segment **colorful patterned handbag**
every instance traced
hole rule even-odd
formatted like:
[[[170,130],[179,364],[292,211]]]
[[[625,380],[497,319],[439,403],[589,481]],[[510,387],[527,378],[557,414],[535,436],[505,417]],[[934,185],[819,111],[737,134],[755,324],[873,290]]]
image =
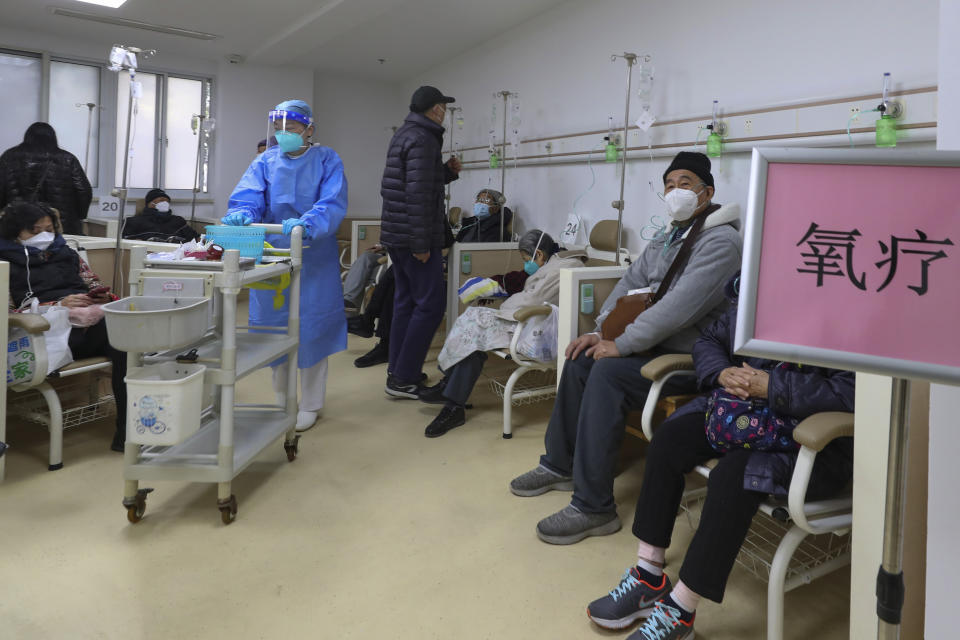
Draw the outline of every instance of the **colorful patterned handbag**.
[[[798,450],[799,446],[792,438],[792,431],[801,420],[794,418],[782,418],[775,415],[766,400],[758,398],[744,400],[721,389],[715,389],[708,400],[705,427],[707,438],[714,450],[723,453],[739,448],[763,451],[774,451],[793,452]]]

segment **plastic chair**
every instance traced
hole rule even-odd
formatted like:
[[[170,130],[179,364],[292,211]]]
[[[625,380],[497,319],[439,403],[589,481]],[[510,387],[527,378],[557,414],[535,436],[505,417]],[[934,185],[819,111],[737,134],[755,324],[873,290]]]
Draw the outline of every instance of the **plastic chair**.
[[[492,350],[493,354],[505,360],[510,360],[518,366],[511,374],[505,384],[494,383],[496,393],[503,398],[503,425],[502,438],[507,439],[512,438],[512,407],[514,403],[537,401],[556,395],[556,384],[552,384],[516,391],[515,387],[522,376],[532,371],[545,371],[557,370],[556,360],[541,362],[527,358],[517,352],[516,347],[525,324],[534,317],[550,315],[551,307],[545,304],[524,307],[514,312],[514,318],[518,321],[509,348]]]
[[[589,259],[584,266],[615,266],[617,249],[617,228],[618,224],[616,220],[603,220],[595,223],[592,228],[586,249]],[[620,251],[621,257],[625,258],[625,262],[629,262],[629,253],[624,247],[622,241]],[[625,235],[622,230],[621,239]],[[608,259],[607,254],[613,257]]]
[[[854,414],[843,412],[822,412],[806,418],[794,430],[793,437],[801,446],[791,480],[787,503],[769,496],[762,504],[737,560],[761,578],[756,565],[763,564],[768,575],[767,640],[783,640],[784,593],[844,566],[850,563],[849,542],[833,544],[836,540],[832,537],[827,540],[826,548],[812,545],[804,551],[798,562],[791,566],[795,553],[808,536],[826,534],[841,536],[849,532],[852,524],[852,496],[848,493],[826,500],[806,501],[806,493],[817,454],[835,439],[853,435]],[[643,434],[649,441],[653,435],[653,419],[664,383],[675,375],[695,373],[692,355],[666,355],[652,360],[643,367],[640,374],[653,382],[642,413]],[[779,529],[785,529],[770,563],[747,546],[756,544],[751,540],[763,539]],[[706,487],[685,492],[685,503],[703,498],[706,494]],[[707,479],[716,461],[697,467],[696,472]],[[767,523],[780,523],[778,529]]]
[[[47,376],[48,359],[43,332],[50,328],[48,321],[42,316],[35,314],[9,313],[8,318],[9,328],[20,328],[28,333],[34,346],[35,366],[33,375],[30,379],[7,386],[10,390],[20,393],[34,389],[42,396],[47,410],[46,415],[25,403],[21,406],[25,411],[17,412],[18,403],[13,403],[10,407],[12,413],[18,413],[28,419],[46,424],[50,437],[48,470],[54,471],[63,467],[62,449],[63,445],[64,411],[57,390],[50,384],[50,380],[66,378],[86,373],[110,369],[111,361],[101,357],[85,359],[73,362]],[[90,402],[82,407],[76,417],[78,424],[103,417],[103,413],[96,410],[111,400],[112,396],[101,397],[96,393],[97,398],[89,397]],[[94,411],[86,411],[87,415],[83,415],[83,409],[94,407]]]

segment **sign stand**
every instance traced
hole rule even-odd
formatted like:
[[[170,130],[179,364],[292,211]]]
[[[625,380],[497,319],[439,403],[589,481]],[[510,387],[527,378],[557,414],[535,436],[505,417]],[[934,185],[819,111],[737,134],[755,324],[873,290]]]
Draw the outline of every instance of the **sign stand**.
[[[901,614],[905,596],[902,563],[904,504],[909,425],[910,397],[910,381],[895,377],[892,382],[886,497],[882,559],[882,563],[878,572],[876,591],[877,596],[878,640],[894,640],[900,637]]]

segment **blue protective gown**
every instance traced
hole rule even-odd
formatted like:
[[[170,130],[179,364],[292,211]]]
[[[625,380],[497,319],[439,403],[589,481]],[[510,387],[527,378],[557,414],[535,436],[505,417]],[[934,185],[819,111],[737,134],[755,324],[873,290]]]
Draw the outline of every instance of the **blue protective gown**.
[[[228,213],[245,213],[257,223],[280,224],[284,219],[301,218],[305,221],[305,239],[309,239],[310,248],[305,250],[301,278],[299,368],[310,368],[328,356],[347,348],[347,336],[336,232],[346,214],[348,189],[342,162],[336,152],[327,147],[313,146],[300,156],[293,159],[275,146],[255,158],[242,177],[229,199]],[[282,326],[287,324],[289,311],[289,297],[280,311],[273,308],[274,292],[266,290],[250,290],[250,325]],[[289,247],[290,239],[287,235],[267,235],[267,241],[275,247]]]

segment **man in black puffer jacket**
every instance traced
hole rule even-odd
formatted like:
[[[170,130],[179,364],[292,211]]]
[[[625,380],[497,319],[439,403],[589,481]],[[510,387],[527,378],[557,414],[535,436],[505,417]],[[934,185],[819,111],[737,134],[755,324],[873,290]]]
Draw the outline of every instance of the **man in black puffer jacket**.
[[[395,280],[394,314],[391,330],[386,393],[394,397],[417,399],[420,387],[422,366],[434,334],[443,316],[446,300],[441,250],[453,242],[444,211],[444,186],[457,178],[461,163],[454,157],[444,164],[442,158],[443,123],[447,104],[455,101],[434,87],[424,86],[416,90],[412,96],[409,114],[390,142],[381,187],[383,203],[380,241],[387,249],[394,266]]]
[[[48,123],[36,122],[29,126],[25,133],[23,142],[0,155],[0,210],[15,199],[41,202],[58,210],[64,234],[82,234],[82,220],[86,218],[92,198],[92,189],[81,164],[73,154],[59,148],[54,130]]]

